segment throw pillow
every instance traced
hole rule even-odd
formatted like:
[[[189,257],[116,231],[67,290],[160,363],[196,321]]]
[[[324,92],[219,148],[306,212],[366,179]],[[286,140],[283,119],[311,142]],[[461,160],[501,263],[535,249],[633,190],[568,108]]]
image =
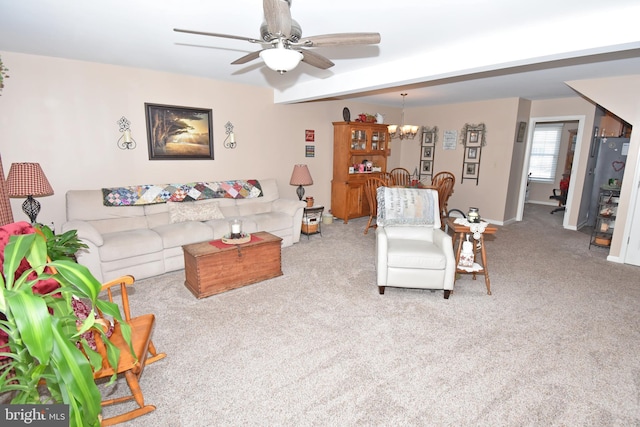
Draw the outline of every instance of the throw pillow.
[[[205,221],[213,219],[223,219],[224,216],[220,210],[217,202],[213,200],[202,200],[204,201],[190,202],[167,202],[171,223],[176,223],[188,221]]]

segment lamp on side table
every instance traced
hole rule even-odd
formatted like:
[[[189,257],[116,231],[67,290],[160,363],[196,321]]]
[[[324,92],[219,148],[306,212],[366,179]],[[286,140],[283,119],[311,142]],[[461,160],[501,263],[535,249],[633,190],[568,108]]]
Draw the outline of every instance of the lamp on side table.
[[[7,192],[9,196],[14,198],[21,197],[26,197],[26,200],[22,203],[22,208],[24,212],[29,218],[32,224],[36,224],[36,219],[41,207],[40,203],[33,197],[53,196],[54,192],[39,163],[13,163],[10,168],[7,178]]]
[[[301,201],[303,197],[305,192],[303,186],[312,185],[313,181],[308,168],[306,164],[298,164],[294,166],[294,167],[290,181],[290,185],[297,185],[296,193]]]

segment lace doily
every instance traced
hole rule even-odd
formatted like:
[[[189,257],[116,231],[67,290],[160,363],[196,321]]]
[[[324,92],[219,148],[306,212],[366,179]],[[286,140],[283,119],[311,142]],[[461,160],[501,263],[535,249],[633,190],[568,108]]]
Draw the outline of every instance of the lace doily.
[[[489,224],[490,223],[482,221],[479,223],[471,223],[465,218],[458,218],[454,220],[454,224],[459,224],[468,227],[473,235],[475,240],[480,240],[481,235]]]

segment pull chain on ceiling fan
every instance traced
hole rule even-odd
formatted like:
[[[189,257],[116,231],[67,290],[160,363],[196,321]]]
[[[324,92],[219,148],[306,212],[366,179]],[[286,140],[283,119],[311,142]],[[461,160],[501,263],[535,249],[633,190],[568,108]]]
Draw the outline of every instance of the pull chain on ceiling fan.
[[[264,22],[260,28],[260,39],[232,35],[174,28],[174,31],[179,32],[240,40],[263,45],[264,49],[252,52],[232,62],[235,65],[249,62],[260,57],[268,67],[282,74],[295,68],[301,61],[320,69],[327,69],[335,65],[333,61],[307,48],[358,45],[368,45],[380,43],[381,37],[379,33],[360,32],[356,33],[338,33],[312,36],[303,38],[301,26],[291,18],[290,8],[292,0],[263,0]]]

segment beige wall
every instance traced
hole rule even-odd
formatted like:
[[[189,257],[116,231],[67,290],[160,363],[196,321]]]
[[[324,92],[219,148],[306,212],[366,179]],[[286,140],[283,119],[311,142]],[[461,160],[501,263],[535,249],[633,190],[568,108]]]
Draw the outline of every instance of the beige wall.
[[[405,112],[405,122],[426,125],[430,127],[437,126],[439,130],[434,163],[434,172],[446,170],[454,173],[457,177],[454,193],[449,202],[449,207],[461,209],[465,212],[472,206],[479,208],[482,217],[499,224],[514,220],[517,211],[525,149],[525,143],[516,143],[516,136],[518,121],[527,121],[532,102],[515,98],[430,107],[414,108]],[[472,180],[460,180],[463,164],[464,150],[460,140],[461,130],[466,123],[473,124],[485,123],[487,129],[486,138],[487,144],[482,148],[478,185]],[[416,140],[403,142],[402,165],[412,171],[417,164],[420,154],[420,141]],[[444,150],[442,145],[443,133],[447,130],[456,130],[459,135],[458,144],[455,150]]]
[[[315,185],[306,188],[306,193],[315,197],[317,203],[329,207],[332,166],[332,122],[342,120],[342,107],[348,107],[354,117],[358,112],[382,113],[389,123],[399,122],[401,109],[344,101],[329,101],[290,105],[274,105],[272,90],[174,74],[8,52],[0,52],[11,74],[0,97],[0,149],[5,172],[13,162],[40,162],[55,190],[54,196],[40,198],[43,208],[38,220],[60,224],[65,219],[64,196],[67,190],[134,184],[272,177],[277,178],[282,196],[295,198],[295,189],[287,184],[294,164],[308,163]],[[476,205],[485,218],[498,223],[512,221],[516,208],[525,144],[515,143],[517,123],[530,117],[586,115],[585,129],[592,129],[595,105],[585,99],[577,98],[537,101],[508,99],[407,109],[404,115],[407,123],[439,127],[434,171],[450,170],[460,177],[463,158],[462,145],[451,151],[442,151],[442,134],[444,130],[460,130],[465,123],[485,123],[487,130],[487,146],[483,147],[479,183],[458,181],[449,205],[465,210]],[[144,107],[145,102],[213,109],[215,160],[148,161]],[[418,165],[420,141],[393,141],[389,167],[403,166],[412,171]],[[120,134],[116,122],[123,115],[130,119],[133,135],[139,145],[134,151],[122,151],[115,146]],[[228,121],[234,123],[238,147],[233,150],[223,148],[224,124]],[[316,158],[304,158],[305,129],[315,129]],[[15,220],[27,219],[21,210],[22,199],[11,199]],[[607,108],[632,124],[629,114],[603,104]],[[630,158],[638,153],[637,139],[632,139]],[[579,143],[588,142],[590,134],[586,131]],[[580,156],[589,155],[586,148]]]
[[[526,188],[522,188],[523,183],[522,179],[525,158],[527,134],[529,125],[527,124],[525,130],[525,134],[522,142],[517,142],[514,136],[515,141],[513,148],[513,153],[511,159],[511,165],[507,198],[505,208],[505,220],[510,221],[516,218],[520,201],[520,191],[526,191]],[[515,127],[515,133],[517,137],[519,123],[522,122],[528,123],[528,120],[531,107],[531,100],[520,99],[518,105]]]
[[[122,185],[273,177],[277,179],[282,197],[296,198],[295,188],[288,184],[294,163],[308,163],[315,184],[306,188],[306,194],[314,197],[317,203],[329,207],[332,172],[332,150],[333,130],[331,122],[342,120],[342,107],[349,107],[353,116],[360,112],[379,112],[396,121],[401,110],[349,102],[330,101],[291,105],[274,105],[272,91],[268,89],[153,71],[0,51],[4,63],[11,71],[0,98],[0,151],[6,173],[13,162],[40,162],[55,191],[54,196],[39,198],[43,208],[38,218],[40,222],[61,224],[65,219],[64,196],[68,189],[89,189]],[[213,109],[214,160],[150,161],[148,157],[144,102]],[[125,151],[118,149],[115,143],[121,135],[116,122],[126,115],[138,146],[135,150]],[[238,145],[236,149],[226,149],[222,147],[226,121],[233,122]],[[312,158],[305,158],[305,129],[315,129],[316,156]],[[11,199],[15,220],[27,220],[21,209],[22,199]],[[396,153],[392,149],[392,162]]]

